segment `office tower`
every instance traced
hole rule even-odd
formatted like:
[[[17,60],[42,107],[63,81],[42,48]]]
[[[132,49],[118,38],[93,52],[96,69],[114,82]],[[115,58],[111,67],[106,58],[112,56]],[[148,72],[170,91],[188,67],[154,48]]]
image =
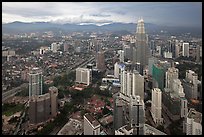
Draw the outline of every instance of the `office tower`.
[[[162,95],[162,101],[164,105],[163,107],[169,117],[173,120],[177,120],[181,118],[186,116],[188,111],[187,101],[185,97],[185,93],[183,91],[183,87],[180,80],[178,79],[173,79],[172,82],[172,84],[170,88],[164,88],[164,91]]]
[[[119,63],[117,61],[114,65],[114,76],[115,78],[119,78]]]
[[[95,47],[95,51],[97,54],[100,50],[101,52],[101,47],[99,39],[95,39],[97,38],[93,39],[93,46]]]
[[[114,76],[115,78],[119,78],[120,80],[121,74],[121,73],[124,69],[125,68],[125,64],[116,62],[114,65]]]
[[[198,97],[198,76],[194,71],[190,70],[186,70],[186,77],[183,81],[184,90],[186,95],[187,99],[194,98],[192,99],[197,99]]]
[[[138,71],[140,73],[138,74],[143,74],[144,69],[143,71],[142,68],[142,67],[140,63],[138,61],[135,65],[134,63],[134,69]]]
[[[176,40],[175,45],[175,58],[178,58],[180,55],[180,45],[178,40]]]
[[[120,62],[124,62],[124,51],[122,50],[118,50],[119,58]]]
[[[156,81],[158,84],[158,89],[159,87],[162,91],[164,87],[165,74],[165,71],[162,66],[161,66],[157,64],[153,64],[152,71],[153,82],[154,81]]]
[[[68,51],[69,46],[68,45],[67,43],[64,43],[64,52]]]
[[[30,98],[29,105],[28,113],[29,115],[29,122],[33,124],[38,124],[36,123],[44,122],[50,118],[56,116],[57,112],[57,107],[58,107],[57,103],[57,99],[58,91],[56,87],[53,87],[49,88],[49,93],[48,93],[41,95],[35,95]]]
[[[172,87],[171,90],[172,90],[178,95],[180,96],[178,97],[185,97],[185,93],[183,91],[183,87],[180,80],[178,79],[173,79],[172,83]]]
[[[5,50],[7,51],[2,51],[2,55],[3,57],[10,56],[15,56],[15,51],[13,50]]]
[[[76,71],[76,82],[79,83],[85,84],[88,85],[91,83],[92,79],[92,73],[90,69],[84,68],[77,68]]]
[[[156,82],[158,85],[158,89],[159,87],[162,92],[165,86],[165,79],[166,71],[169,70],[167,69],[171,67],[171,63],[166,61],[160,61],[159,59],[158,63],[154,64],[152,70],[152,76],[154,84]]]
[[[57,52],[57,51],[60,47],[60,45],[56,43],[52,43],[51,46],[51,51],[56,52]]]
[[[84,116],[84,135],[99,135],[100,133],[100,123],[92,116],[88,113],[87,112]]]
[[[188,102],[186,98],[185,97],[181,97],[180,99],[181,103],[181,113],[180,111],[181,116],[179,117],[184,118],[186,118],[188,113],[188,105],[187,107],[188,103]]]
[[[121,76],[121,93],[125,95],[126,96],[130,97],[131,96],[136,96],[138,95],[142,98],[140,99],[144,99],[144,76],[140,75],[138,71],[135,70],[132,72],[133,71],[129,71],[123,70]]]
[[[97,69],[101,70],[99,71],[104,71],[106,69],[105,62],[104,52],[103,51],[99,51],[96,56],[96,65]]]
[[[153,57],[152,57],[148,59],[148,73],[151,77],[152,76],[152,72],[153,64],[156,64],[158,62],[157,58]]]
[[[185,130],[186,135],[202,135],[202,113],[199,112],[192,108],[191,108],[188,113],[186,118],[185,121],[184,132]]]
[[[131,98],[130,96],[130,101],[129,105],[130,109],[129,111],[130,117],[130,124],[133,129],[133,135],[144,135],[144,131],[145,115],[144,104],[143,99],[140,98],[140,96],[132,96]]]
[[[142,70],[148,63],[149,52],[148,41],[147,36],[145,32],[144,24],[144,20],[143,19],[139,19],[137,25],[136,36],[136,40],[135,47],[133,47],[133,63],[139,62],[141,64]]]
[[[189,43],[185,43],[185,41],[182,46],[182,56],[190,57],[189,56]]]
[[[124,114],[125,116],[123,109],[124,111],[124,105],[125,105],[122,100],[119,96],[119,93],[117,93],[113,95],[114,103],[113,118],[113,126],[114,130],[116,130],[123,126],[125,123],[125,118]]]
[[[42,49],[40,49],[40,54],[43,55],[44,54],[44,50]]]
[[[200,60],[200,46],[198,44],[196,47],[196,62],[199,62]]]
[[[158,56],[161,56],[161,46],[156,46],[156,54],[154,55]]]
[[[124,58],[127,59],[132,59],[131,51],[132,53],[131,48],[129,45],[124,45],[123,48],[124,54]]]
[[[57,115],[57,110],[58,106],[57,99],[58,93],[58,89],[56,87],[52,86],[53,87],[49,87],[50,98],[51,102],[51,114],[53,117]]]
[[[132,90],[132,96],[140,96],[140,99],[144,100],[144,76],[140,75],[138,71],[134,70],[133,73],[133,79],[132,82],[133,82],[132,86],[133,84],[132,88],[133,92]]]
[[[166,73],[166,83],[165,87],[168,88],[172,89],[172,84],[174,79],[178,79],[178,72],[179,72],[177,68],[173,67],[172,67],[168,69]]]
[[[152,89],[152,99],[151,112],[153,119],[156,124],[157,125],[161,125],[163,123],[163,119],[161,113],[162,115],[162,104],[161,106],[162,102],[162,94],[160,89],[159,88],[156,88]]]
[[[164,58],[172,58],[172,52],[166,52],[165,50],[164,54]]]
[[[29,98],[34,95],[41,95],[42,93],[42,83],[43,85],[42,78],[42,71],[41,69],[36,67],[37,68],[32,68],[29,73]]]

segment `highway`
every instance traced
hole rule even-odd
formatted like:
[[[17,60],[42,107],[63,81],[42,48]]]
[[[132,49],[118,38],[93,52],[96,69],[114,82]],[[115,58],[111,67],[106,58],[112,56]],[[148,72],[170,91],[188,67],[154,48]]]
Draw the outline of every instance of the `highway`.
[[[3,93],[2,94],[2,103],[9,98],[15,95],[16,93],[21,92],[21,89],[24,88],[28,87],[28,83],[25,83],[17,87]]]

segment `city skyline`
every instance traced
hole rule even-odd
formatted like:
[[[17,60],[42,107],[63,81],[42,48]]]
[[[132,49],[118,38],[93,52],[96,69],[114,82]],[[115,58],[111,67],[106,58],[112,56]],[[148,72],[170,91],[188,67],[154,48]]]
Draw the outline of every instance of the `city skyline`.
[[[151,23],[168,26],[202,27],[202,2],[39,2],[23,2],[14,2],[10,3],[6,2],[2,2],[2,23],[8,23],[16,21],[27,22],[50,22],[60,24],[71,23],[83,25],[84,24],[90,24],[101,25],[113,23],[117,22],[126,23],[136,23],[141,16],[147,23]]]

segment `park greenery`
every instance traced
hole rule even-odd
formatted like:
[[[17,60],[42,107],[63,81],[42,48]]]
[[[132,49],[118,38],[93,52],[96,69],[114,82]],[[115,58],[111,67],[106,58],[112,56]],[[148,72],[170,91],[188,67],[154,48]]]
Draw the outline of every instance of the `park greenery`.
[[[199,81],[202,75],[202,65],[198,64],[188,63],[187,62],[185,63],[176,65],[176,68],[180,69],[179,70],[179,79],[185,79],[186,74],[186,70],[193,70],[197,75],[198,73],[198,77]]]
[[[4,103],[2,106],[2,115],[10,116],[16,113],[17,112],[22,111],[24,109],[24,105],[22,104],[8,103]]]

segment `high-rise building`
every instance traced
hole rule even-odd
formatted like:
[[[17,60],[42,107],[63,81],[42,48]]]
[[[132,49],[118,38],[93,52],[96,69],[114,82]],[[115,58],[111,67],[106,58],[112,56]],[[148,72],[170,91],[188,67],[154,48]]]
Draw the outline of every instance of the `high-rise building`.
[[[92,116],[88,113],[87,112],[84,116],[84,135],[99,135],[100,133],[100,123]]]
[[[144,20],[143,19],[139,19],[137,25],[136,36],[136,40],[135,47],[133,47],[133,63],[137,63],[138,62],[140,63],[142,68],[143,68],[147,65],[148,65],[149,49],[148,44],[148,40],[147,36],[145,32],[144,24]]]
[[[155,55],[157,56],[161,56],[161,46],[156,46],[156,51]]]
[[[49,89],[49,93],[48,93],[41,95],[35,95],[30,98],[29,105],[28,113],[29,115],[29,122],[33,124],[40,123],[40,122],[44,122],[50,118],[55,117],[57,113],[57,106],[58,108],[57,99],[58,91],[56,87],[50,87]]]
[[[168,88],[164,88],[164,93],[163,91],[162,98],[163,108],[164,110],[167,114],[172,120],[177,120],[181,118],[182,117],[186,117],[188,110],[187,101],[185,97],[185,93],[183,91],[183,87],[180,80],[178,79],[173,79],[172,82],[172,87]]]
[[[159,87],[162,92],[165,86],[165,76],[167,70],[169,70],[167,69],[171,67],[171,63],[166,61],[160,61],[159,59],[158,63],[157,63],[153,65],[152,74],[153,82],[158,84],[158,89]]]
[[[53,87],[49,87],[50,98],[51,102],[51,114],[53,117],[57,115],[57,110],[58,106],[57,99],[58,93],[58,89],[56,87],[52,86]]]
[[[114,130],[116,130],[123,126],[124,124],[125,126],[125,115],[123,110],[124,110],[125,105],[119,95],[119,93],[117,93],[113,95],[114,103],[113,118],[113,126]]]
[[[162,93],[160,89],[159,88],[156,88],[152,89],[152,99],[151,112],[153,119],[156,124],[157,125],[161,125],[163,123],[163,119],[161,113],[162,115],[162,104],[161,106],[162,102]]]
[[[181,103],[181,113],[180,114],[182,118],[186,118],[187,117],[188,109],[188,105],[187,107],[188,103],[188,102],[186,98],[185,97],[181,97],[180,99]]]
[[[133,135],[144,135],[144,131],[145,117],[144,103],[143,99],[140,98],[140,96],[131,96],[130,99],[129,107],[130,107],[129,113],[130,115],[130,124],[133,129]]]
[[[64,43],[64,52],[68,51],[69,46],[68,45],[67,43]]]
[[[92,79],[92,71],[90,69],[86,68],[77,68],[76,71],[76,82],[79,83],[85,84],[88,85],[91,83]]]
[[[132,59],[132,54],[131,47],[128,45],[124,45],[123,48],[124,54],[124,58],[127,59]]]
[[[200,46],[198,44],[196,47],[196,62],[199,62],[200,60]]]
[[[119,58],[120,62],[124,62],[124,51],[122,50],[118,50]]]
[[[184,132],[186,132],[186,135],[202,135],[202,113],[199,112],[194,109],[191,108],[188,113],[186,119],[185,118]]]
[[[97,69],[101,70],[99,71],[104,71],[106,69],[105,62],[104,52],[103,51],[99,51],[96,56],[96,65]]]
[[[178,40],[176,40],[175,45],[175,58],[178,58],[180,55],[180,44]]]
[[[186,77],[183,81],[184,91],[186,95],[187,99],[194,98],[192,99],[197,99],[198,97],[198,76],[194,71],[190,70],[186,70]]]
[[[134,70],[133,72],[131,71],[129,71],[123,70],[121,76],[121,93],[124,94],[124,95],[129,97],[130,96],[137,96],[139,95],[143,101],[144,97],[144,76],[140,75],[138,71]]]
[[[34,95],[41,95],[42,93],[42,85],[43,87],[42,83],[43,85],[42,79],[43,75],[42,77],[42,70],[39,68],[32,68],[29,73],[29,98]]]
[[[158,61],[157,58],[153,57],[152,57],[148,59],[148,74],[152,76],[152,68],[154,67],[152,67],[154,63],[155,65]]]
[[[114,76],[115,78],[119,78],[120,80],[121,73],[123,69],[124,71],[125,65],[122,63],[118,63],[117,61],[114,65]]]
[[[56,43],[52,43],[51,46],[51,51],[56,52],[57,52],[57,51],[60,47],[60,45]]]
[[[189,43],[184,42],[182,46],[182,56],[190,57],[189,56]]]
[[[161,66],[157,64],[153,64],[152,70],[152,74],[153,80],[157,82],[158,84],[158,89],[159,87],[162,91],[164,87],[165,75],[165,71],[162,66]]]
[[[174,79],[178,79],[178,72],[179,72],[177,68],[173,67],[172,67],[168,69],[166,73],[166,83],[165,87],[168,88],[172,89],[172,84]]]

